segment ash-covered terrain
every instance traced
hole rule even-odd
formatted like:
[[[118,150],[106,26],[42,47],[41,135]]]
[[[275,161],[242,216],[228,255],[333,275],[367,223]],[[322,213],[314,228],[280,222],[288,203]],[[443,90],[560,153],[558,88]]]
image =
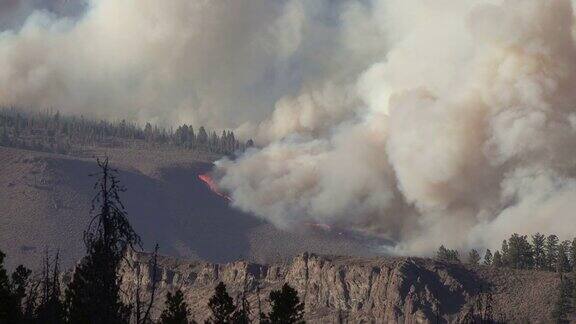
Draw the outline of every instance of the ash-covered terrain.
[[[46,249],[52,252],[59,250],[63,266],[70,267],[85,254],[82,236],[90,218],[91,201],[94,193],[92,189],[95,179],[89,176],[97,170],[95,156],[108,156],[119,172],[119,179],[128,190],[121,195],[131,222],[149,251],[158,242],[162,254],[185,258],[217,262],[228,262],[241,259],[262,262],[285,260],[305,251],[321,253],[353,255],[373,255],[379,242],[337,229],[333,229],[317,224],[309,224],[296,231],[287,232],[279,230],[266,222],[230,207],[229,201],[211,190],[198,176],[210,173],[214,155],[189,150],[137,148],[86,148],[80,156],[52,154],[4,147],[0,147],[0,248],[10,256],[7,261],[11,267],[21,263],[34,267],[40,263]]]

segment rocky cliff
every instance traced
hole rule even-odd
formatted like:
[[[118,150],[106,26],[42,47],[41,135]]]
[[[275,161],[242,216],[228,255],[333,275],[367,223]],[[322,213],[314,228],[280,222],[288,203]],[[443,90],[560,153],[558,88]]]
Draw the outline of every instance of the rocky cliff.
[[[481,267],[470,268],[460,264],[439,262],[434,260],[415,258],[364,258],[323,256],[303,254],[289,262],[266,265],[241,262],[218,264],[159,257],[157,275],[159,281],[155,308],[157,317],[162,308],[166,291],[181,288],[184,292],[195,320],[201,322],[208,316],[207,302],[216,284],[221,281],[225,283],[231,296],[238,298],[243,291],[247,292],[253,315],[257,314],[259,306],[266,312],[268,305],[267,297],[270,291],[287,282],[297,289],[306,306],[306,320],[311,323],[456,323],[485,320],[508,322],[549,322],[558,279],[554,273],[530,271],[519,271]],[[140,278],[145,286],[149,284],[153,273],[150,255],[135,254],[130,256],[131,261],[123,266],[125,288],[129,290],[135,286]]]

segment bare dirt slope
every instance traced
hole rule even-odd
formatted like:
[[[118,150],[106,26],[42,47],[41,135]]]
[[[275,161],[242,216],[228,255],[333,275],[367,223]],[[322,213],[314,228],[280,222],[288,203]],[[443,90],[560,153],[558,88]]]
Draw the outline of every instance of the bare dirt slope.
[[[196,320],[201,323],[209,314],[207,303],[216,285],[221,281],[225,283],[231,296],[238,298],[242,291],[246,291],[254,315],[258,313],[258,300],[262,301],[262,311],[267,311],[268,305],[267,297],[272,289],[279,289],[285,281],[296,288],[306,307],[306,320],[310,323],[526,323],[552,323],[551,312],[556,298],[559,276],[549,272],[496,269],[482,266],[471,268],[458,263],[439,262],[431,259],[376,257],[369,258],[325,256],[302,254],[289,262],[275,263],[266,265],[242,262],[219,264],[181,260],[163,257],[159,259],[159,285],[156,314],[161,310],[166,292],[181,288]],[[132,255],[134,268],[139,270],[145,282],[150,282],[151,277],[150,256],[144,254]],[[136,281],[135,271],[125,266],[125,291],[129,291]]]
[[[357,255],[368,255],[372,253],[364,242],[319,230],[310,230],[299,233],[282,232],[256,218],[231,208],[226,200],[212,192],[198,179],[198,175],[209,171],[214,156],[187,151],[132,149],[98,149],[86,150],[76,157],[43,153],[0,147],[0,248],[8,254],[8,265],[12,267],[20,262],[32,266],[41,260],[44,249],[59,249],[64,266],[70,266],[83,255],[82,233],[89,219],[94,179],[87,175],[97,171],[94,156],[108,155],[120,172],[120,179],[128,190],[123,196],[131,222],[142,238],[146,248],[150,250],[157,241],[160,245],[161,252],[170,255],[216,262],[226,262],[242,258],[261,262],[289,258],[303,251]]]

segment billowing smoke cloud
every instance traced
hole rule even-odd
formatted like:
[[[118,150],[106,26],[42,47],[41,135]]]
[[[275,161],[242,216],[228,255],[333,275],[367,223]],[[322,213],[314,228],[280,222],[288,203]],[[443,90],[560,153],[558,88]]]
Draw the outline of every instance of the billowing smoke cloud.
[[[352,84],[357,102],[346,97],[338,102],[352,108],[353,114],[343,114],[338,104],[325,105],[321,100],[309,109],[297,99],[289,106],[279,105],[271,119],[262,124],[285,137],[268,136],[274,140],[262,149],[249,152],[238,161],[220,161],[221,185],[231,191],[236,206],[270,220],[279,226],[288,227],[303,221],[315,221],[366,230],[397,240],[397,253],[430,253],[441,243],[458,248],[495,247],[511,233],[554,232],[569,239],[576,231],[573,213],[576,207],[576,90],[576,52],[573,34],[573,8],[569,0],[440,1],[380,1],[382,29],[391,33],[387,38],[390,50],[361,73]]]
[[[73,17],[57,14],[52,10],[60,0],[30,1],[12,1],[5,6],[15,12],[30,13],[25,20],[0,34],[0,105],[17,105],[39,109],[56,108],[62,111],[164,124],[190,123],[218,128],[239,128],[249,134],[261,120],[268,116],[279,99],[284,96],[298,96],[302,86],[324,92],[329,79],[335,88],[354,72],[365,66],[367,57],[375,56],[381,47],[354,40],[349,42],[340,38],[341,30],[371,29],[364,20],[365,6],[337,1],[321,0],[312,2],[299,0],[282,1],[252,0],[229,1],[225,0],[175,1],[137,0],[93,0],[88,2],[86,10]],[[0,18],[5,24],[12,15],[4,14]],[[347,16],[341,17],[339,12],[345,8]]]
[[[15,1],[21,17],[10,22],[0,14],[0,104],[38,108],[55,107],[63,111],[170,124],[183,122],[219,128],[235,128],[238,134],[255,138],[259,145],[234,161],[220,160],[216,171],[220,186],[229,192],[236,206],[287,230],[302,223],[316,222],[349,227],[395,240],[395,253],[429,253],[443,243],[455,248],[493,247],[512,232],[553,232],[567,238],[576,232],[572,214],[576,207],[576,62],[573,7],[570,0],[358,0],[354,1],[306,0],[198,0],[92,0],[71,11],[57,11],[52,2]]]

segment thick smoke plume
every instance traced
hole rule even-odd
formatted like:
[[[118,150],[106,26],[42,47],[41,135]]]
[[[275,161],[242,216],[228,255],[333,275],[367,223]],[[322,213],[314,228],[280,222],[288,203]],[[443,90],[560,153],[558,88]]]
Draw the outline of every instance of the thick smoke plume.
[[[376,45],[364,45],[364,40],[354,38],[371,23],[364,21],[365,5],[327,0],[308,1],[230,0],[168,0],[9,0],[0,2],[0,90],[0,105],[16,105],[34,109],[54,108],[61,111],[171,125],[189,123],[217,128],[239,128],[251,136],[257,125],[270,114],[278,100],[284,96],[298,96],[301,87],[313,88],[321,96],[350,76],[350,71],[357,71],[366,64],[365,59],[380,50]],[[350,32],[350,41],[341,38],[344,29]],[[346,17],[339,16],[339,7],[346,8]],[[327,99],[326,105],[336,100]]]
[[[395,240],[394,253],[428,254],[442,244],[461,249],[497,246],[510,233],[555,232],[568,239],[576,233],[576,164],[576,49],[573,6],[570,0],[358,0],[354,1],[306,0],[196,0],[92,0],[65,11],[49,1],[14,1],[2,12],[19,11],[10,21],[0,15],[0,104],[39,108],[54,107],[63,111],[169,124],[184,123],[234,129],[243,136],[255,138],[258,146],[235,160],[219,160],[216,172],[220,187],[228,190],[234,205],[286,229],[311,222],[348,227]]]
[[[461,248],[495,247],[512,232],[531,233],[538,231],[558,233],[567,238],[575,234],[576,182],[575,174],[576,148],[576,52],[573,34],[574,14],[570,0],[455,1],[382,1],[384,29],[390,31],[389,52],[358,76],[354,85],[359,103],[347,102],[346,107],[354,106],[353,117],[342,113],[338,105],[324,106],[322,100],[314,109],[321,121],[329,121],[328,133],[324,123],[308,120],[307,108],[296,99],[289,109],[280,105],[270,120],[274,131],[290,125],[293,132],[259,150],[253,150],[237,161],[220,161],[221,185],[231,191],[236,206],[266,218],[285,228],[309,219],[367,230],[399,242],[393,249],[398,253],[430,253],[440,244]]]

